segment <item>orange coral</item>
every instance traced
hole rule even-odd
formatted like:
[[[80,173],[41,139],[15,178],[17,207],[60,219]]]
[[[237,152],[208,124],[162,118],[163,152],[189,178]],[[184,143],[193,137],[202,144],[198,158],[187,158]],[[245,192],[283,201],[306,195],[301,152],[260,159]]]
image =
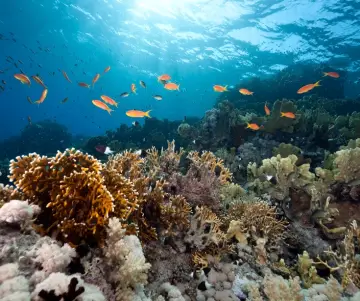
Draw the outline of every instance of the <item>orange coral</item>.
[[[55,232],[61,234],[60,238],[70,243],[77,244],[83,240],[90,241],[94,239],[101,240],[105,234],[105,230],[110,214],[125,220],[136,208],[137,194],[132,185],[127,179],[119,176],[110,169],[103,170],[102,164],[95,158],[74,149],[68,149],[63,152],[58,152],[55,157],[51,158],[34,154],[28,156],[16,157],[17,161],[11,161],[9,177],[25,195],[42,208],[42,213],[38,218],[38,223],[42,224],[46,233]],[[117,181],[111,181],[113,175]]]
[[[192,162],[199,170],[203,166],[205,166],[212,172],[217,176],[221,184],[225,184],[229,182],[231,180],[232,176],[232,175],[229,169],[224,166],[223,161],[223,160],[216,157],[213,153],[208,151],[204,151],[200,156],[198,152],[194,151],[189,153],[188,157]]]
[[[13,186],[0,184],[0,207],[5,203],[9,201],[14,199],[17,200],[24,200],[26,199],[24,195],[19,191],[14,188]]]

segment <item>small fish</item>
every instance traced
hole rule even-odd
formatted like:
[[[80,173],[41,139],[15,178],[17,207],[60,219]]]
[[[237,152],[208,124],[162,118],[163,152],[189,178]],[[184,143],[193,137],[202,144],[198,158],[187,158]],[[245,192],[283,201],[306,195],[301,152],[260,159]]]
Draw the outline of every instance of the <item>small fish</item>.
[[[227,85],[225,86],[218,85],[214,85],[213,88],[213,89],[215,92],[219,92],[221,93],[229,90],[227,90]]]
[[[164,75],[160,75],[158,78],[158,80],[159,82],[164,81],[169,81],[171,79],[170,75],[166,74],[162,74]]]
[[[47,88],[39,76],[35,75],[31,76],[33,80],[39,84],[45,89]]]
[[[247,123],[247,125],[246,129],[250,129],[256,131],[260,129],[260,127],[255,123]]]
[[[142,87],[145,88],[146,88],[146,85],[144,81],[140,80],[140,82],[139,82]]]
[[[158,95],[154,95],[153,98],[159,101],[163,99],[162,96]]]
[[[249,89],[242,88],[238,90],[240,91],[239,92],[243,95],[253,95],[254,93],[254,92],[247,90]]]
[[[271,112],[266,103],[265,103],[264,107],[265,113],[268,117],[271,113]]]
[[[159,80],[160,83],[164,85],[168,82],[165,80]]]
[[[280,117],[284,117],[292,119],[295,119],[296,117],[294,113],[292,112],[281,112],[280,111],[281,115]]]
[[[4,87],[0,85],[0,89],[3,91],[5,91],[5,88]]]
[[[150,118],[152,117],[148,114],[152,111],[150,110],[146,111],[146,112],[138,110],[130,110],[126,112],[126,115],[129,117],[137,118],[141,118],[146,117]]]
[[[138,121],[134,121],[133,123],[132,121],[132,125],[135,127],[139,126],[139,122]]]
[[[30,97],[28,95],[27,97],[27,101],[31,104],[33,104],[33,103]]]
[[[106,104],[98,100],[92,100],[92,103],[96,106],[104,110],[106,110],[111,116],[111,113],[113,110],[109,108]]]
[[[95,83],[99,80],[100,76],[100,75],[98,72],[94,77],[92,81],[92,85],[94,88]]]
[[[110,66],[109,66],[104,69],[104,73],[106,73],[110,70]]]
[[[67,96],[66,98],[65,98],[60,102],[63,103],[67,102],[68,98]]]
[[[78,82],[78,85],[81,87],[89,88],[91,86],[89,84],[82,82]]]
[[[45,98],[46,98],[48,93],[48,89],[45,88],[43,91],[39,100],[35,101],[35,103],[40,104],[44,102]]]
[[[2,74],[6,72],[2,70],[1,71],[0,69],[0,74]]]
[[[101,145],[97,145],[95,148],[97,151],[103,154],[108,155],[113,153],[113,151],[107,146]]]
[[[136,94],[136,86],[133,82],[131,85],[131,89],[132,93]]]
[[[317,82],[313,84],[309,84],[302,87],[297,91],[297,94],[302,94],[308,92],[316,87],[320,86],[320,80],[318,81]]]
[[[62,71],[62,73],[65,79],[70,83],[72,83],[67,74],[65,71]]]
[[[5,85],[6,85],[6,84],[5,80],[0,81]]]
[[[181,86],[174,83],[166,83],[164,86],[165,89],[172,91],[178,90],[179,92],[179,87]]]
[[[122,92],[124,93],[120,94],[120,97],[128,97],[129,95],[129,93],[127,92]]]
[[[323,72],[324,76],[323,74],[323,77],[328,76],[335,78],[339,78],[341,76],[336,72]]]
[[[17,61],[21,64],[22,64],[24,63],[20,60]]]
[[[30,116],[27,116],[27,118],[29,125],[32,125],[32,121]]]
[[[111,104],[109,105],[113,105],[117,107],[118,105],[118,103],[116,102],[111,98],[105,95],[102,95],[100,96],[102,100],[106,103]]]
[[[16,74],[13,76],[23,84],[27,84],[29,87],[31,84],[30,79],[24,74]]]

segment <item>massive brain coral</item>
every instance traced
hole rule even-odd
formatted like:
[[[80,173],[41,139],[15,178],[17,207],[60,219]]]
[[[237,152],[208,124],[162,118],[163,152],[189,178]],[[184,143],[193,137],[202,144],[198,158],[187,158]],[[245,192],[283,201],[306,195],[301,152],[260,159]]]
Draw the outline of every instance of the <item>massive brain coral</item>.
[[[10,166],[10,178],[31,202],[40,206],[42,210],[36,221],[44,232],[55,234],[60,239],[76,245],[83,241],[92,242],[97,241],[101,242],[106,232],[106,227],[110,214],[114,215],[125,220],[136,206],[130,206],[131,202],[136,203],[136,192],[132,189],[132,185],[125,179],[118,182],[116,187],[109,181],[105,186],[102,164],[92,156],[73,149],[67,149],[63,152],[58,152],[55,157],[51,158],[33,153],[26,156],[17,157],[16,161],[12,160]],[[121,193],[116,188],[121,188]]]

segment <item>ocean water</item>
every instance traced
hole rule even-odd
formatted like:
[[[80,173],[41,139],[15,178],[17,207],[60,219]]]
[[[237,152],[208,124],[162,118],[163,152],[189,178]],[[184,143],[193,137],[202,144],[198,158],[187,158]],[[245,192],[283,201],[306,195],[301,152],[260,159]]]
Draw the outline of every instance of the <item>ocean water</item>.
[[[212,89],[213,84],[233,86],[243,79],[255,76],[268,77],[292,64],[303,62],[318,64],[326,63],[336,70],[347,72],[346,93],[347,97],[357,97],[360,92],[360,0],[250,0],[240,1],[218,0],[51,0],[1,0],[0,19],[0,82],[4,90],[0,90],[0,139],[16,135],[28,124],[28,115],[34,123],[48,118],[66,126],[72,134],[97,135],[118,127],[121,123],[131,124],[132,120],[124,114],[129,109],[152,110],[151,115],[160,119],[180,120],[185,116],[201,116],[214,105],[218,96]],[[27,97],[37,100],[44,89],[32,80],[31,88],[14,79],[14,74],[23,72],[29,76],[38,74],[48,87],[48,96],[41,105],[28,104]],[[120,103],[111,115],[93,105],[91,101],[103,94],[108,95]],[[173,81],[180,84],[180,91],[167,91],[157,81],[157,76],[165,73],[171,75]],[[90,82],[97,72],[101,74],[99,81],[90,89],[79,87],[78,82]],[[129,90],[132,83],[137,85],[138,93],[127,98],[120,98],[120,94]],[[164,100],[158,101],[153,98],[154,93],[162,95]],[[72,83],[67,82],[63,76],[61,70],[67,73]],[[148,85],[146,89],[139,86],[140,79]],[[112,68],[107,74],[102,73],[107,66]],[[69,101],[60,103],[67,96]]]

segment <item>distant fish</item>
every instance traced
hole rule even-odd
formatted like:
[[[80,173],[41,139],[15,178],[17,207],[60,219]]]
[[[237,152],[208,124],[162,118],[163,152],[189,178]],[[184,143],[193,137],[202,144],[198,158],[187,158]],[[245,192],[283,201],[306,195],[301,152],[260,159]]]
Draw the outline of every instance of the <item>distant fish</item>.
[[[41,95],[39,100],[35,101],[35,103],[39,104],[43,103],[46,98],[48,93],[48,89],[44,89]]]
[[[131,89],[132,93],[136,94],[136,86],[133,82],[131,85]]]
[[[335,78],[339,78],[341,76],[336,72],[323,72],[324,76],[323,74],[323,77],[328,76]]]
[[[62,103],[64,103],[68,101],[68,97],[64,98],[61,102]]]
[[[247,123],[247,125],[246,129],[250,129],[256,131],[260,129],[261,127],[255,123]]]
[[[95,83],[99,80],[100,76],[100,75],[98,72],[94,77],[92,81],[92,85],[94,88]]]
[[[132,121],[132,125],[135,127],[139,126],[140,123],[138,121],[134,121],[133,123]]]
[[[265,113],[268,117],[271,113],[271,112],[266,103],[265,103],[264,107]]]
[[[320,80],[318,81],[317,82],[313,84],[309,84],[302,87],[297,91],[297,94],[302,94],[308,92],[316,87],[319,87],[320,85]]]
[[[31,104],[33,104],[33,103],[30,97],[28,95],[27,97],[27,101]]]
[[[91,86],[88,84],[83,82],[79,82],[78,85],[81,87],[89,88]]]
[[[105,103],[116,106],[117,108],[118,104],[118,103],[113,100],[113,99],[108,96],[104,95],[101,95],[101,98]]]
[[[218,85],[214,85],[213,88],[214,91],[217,92],[221,92],[219,93],[223,92],[228,91],[227,89],[227,85],[225,86]]]
[[[153,98],[159,101],[163,99],[161,95],[154,95]]]
[[[158,78],[158,80],[159,82],[164,81],[169,81],[171,79],[170,75],[166,74],[162,74],[164,75],[160,75]]]
[[[159,80],[160,83],[164,85],[168,82],[165,80]]]
[[[146,111],[146,112],[138,110],[130,110],[126,112],[126,115],[130,117],[137,118],[141,118],[146,117],[150,118],[152,117],[148,114],[152,111],[150,110]]]
[[[32,121],[30,116],[27,116],[27,118],[29,125],[32,125]]]
[[[296,117],[294,113],[292,112],[279,112],[281,113],[281,117],[287,117],[285,118],[295,119]]]
[[[62,73],[65,79],[70,83],[72,83],[67,74],[65,71],[62,71]]]
[[[140,82],[139,82],[142,87],[145,88],[146,88],[146,85],[144,81],[140,80]]]
[[[25,84],[29,86],[31,85],[30,79],[24,74],[16,74],[13,76],[23,84]]]
[[[109,66],[104,69],[104,73],[106,73],[110,70],[110,66]]]
[[[242,88],[238,90],[240,91],[239,92],[243,95],[253,95],[254,93],[254,92],[247,90],[249,89]]]
[[[129,95],[129,93],[127,92],[122,92],[124,93],[120,94],[120,97],[128,97]]]
[[[96,106],[104,110],[106,110],[111,116],[111,113],[113,110],[109,108],[106,104],[98,100],[92,100],[92,103]]]
[[[172,91],[178,90],[179,92],[180,85],[179,85],[175,83],[166,83],[164,86],[165,89]]]
[[[47,88],[44,83],[39,76],[35,75],[34,75],[32,76],[31,76],[33,80],[43,87],[45,89]]]
[[[0,81],[5,85],[6,85],[6,84],[5,80]]]
[[[114,152],[107,146],[101,145],[97,145],[95,148],[98,152],[106,155],[112,154]]]

